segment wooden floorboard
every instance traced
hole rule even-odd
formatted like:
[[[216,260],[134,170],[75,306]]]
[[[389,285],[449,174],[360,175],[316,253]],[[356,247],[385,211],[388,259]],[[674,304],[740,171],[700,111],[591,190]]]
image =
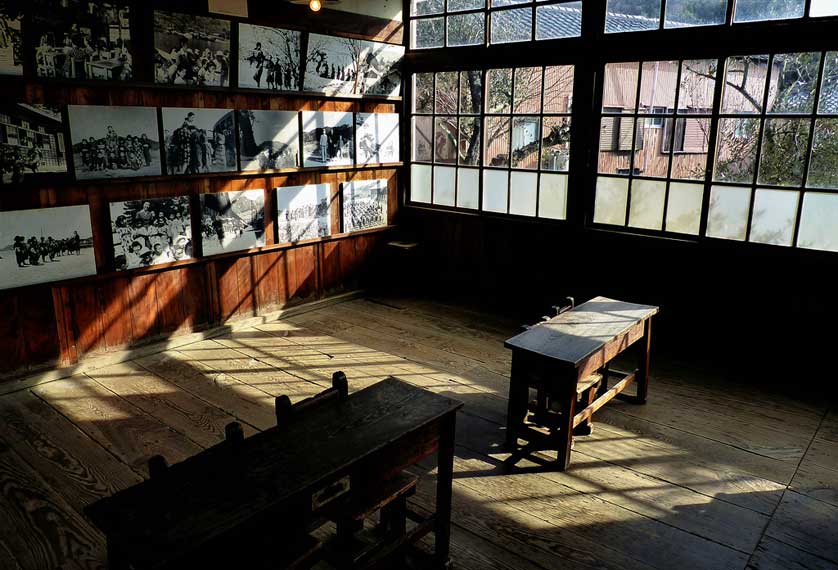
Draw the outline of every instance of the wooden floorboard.
[[[278,321],[260,322],[157,354],[144,352],[126,362],[92,368],[83,374],[0,396],[0,569],[95,568],[104,565],[103,539],[85,520],[80,510],[91,502],[145,478],[147,457],[160,453],[174,463],[220,440],[226,423],[239,420],[248,435],[275,425],[274,397],[286,393],[295,402],[328,388],[333,371],[345,370],[353,392],[391,375],[466,403],[457,423],[452,550],[458,568],[469,570],[537,570],[599,568],[606,570],[670,570],[674,568],[725,570],[838,570],[838,413],[822,402],[805,401],[677,363],[664,362],[652,382],[649,403],[642,407],[614,401],[596,415],[594,434],[576,440],[571,468],[563,474],[549,469],[554,453],[537,452],[511,463],[503,447],[510,355],[501,344],[524,323],[467,308],[420,299],[355,299]],[[426,465],[414,505],[421,510],[431,508],[434,490],[433,464]]]

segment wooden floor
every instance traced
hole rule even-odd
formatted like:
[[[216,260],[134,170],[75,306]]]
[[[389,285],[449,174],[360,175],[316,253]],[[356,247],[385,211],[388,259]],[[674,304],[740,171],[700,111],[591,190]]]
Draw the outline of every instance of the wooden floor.
[[[691,372],[689,367],[657,363],[648,405],[636,406],[614,401],[597,415],[594,434],[576,441],[571,470],[561,474],[538,468],[547,455],[525,459],[510,471],[502,447],[510,358],[502,343],[520,324],[425,301],[356,299],[282,320],[124,362],[0,396],[0,569],[104,568],[104,539],[80,514],[86,504],[146,478],[145,460],[158,452],[175,463],[221,440],[225,423],[238,419],[250,434],[274,425],[273,396],[288,393],[294,401],[322,391],[334,370],[344,369],[354,391],[390,375],[466,402],[458,418],[452,548],[456,567],[463,570],[610,569],[644,570],[703,569],[817,570],[838,569],[838,411],[824,403],[807,403],[752,388],[731,378]],[[420,510],[431,504],[433,471],[429,465],[415,503]]]

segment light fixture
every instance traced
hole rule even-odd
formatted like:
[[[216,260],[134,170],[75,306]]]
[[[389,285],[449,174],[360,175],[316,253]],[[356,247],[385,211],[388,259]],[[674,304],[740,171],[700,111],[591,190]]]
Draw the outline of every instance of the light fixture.
[[[319,12],[322,6],[320,0],[310,0],[309,3],[309,8],[314,12]]]

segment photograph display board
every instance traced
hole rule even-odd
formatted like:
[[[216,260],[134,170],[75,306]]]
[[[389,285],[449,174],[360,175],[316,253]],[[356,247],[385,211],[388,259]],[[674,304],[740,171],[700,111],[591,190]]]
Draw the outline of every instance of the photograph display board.
[[[349,232],[379,227],[386,226],[388,222],[388,187],[387,180],[366,180],[346,182],[342,183],[343,225],[343,232]]]
[[[230,48],[231,24],[228,20],[185,14],[154,11],[154,47],[155,83],[197,86],[230,87]]]
[[[67,153],[61,109],[53,106],[30,104],[5,104],[0,104],[0,179],[3,184],[17,184],[30,176],[45,173],[67,173]]]
[[[23,48],[21,28],[22,16],[22,9],[14,9],[10,6],[3,7],[0,3],[0,75],[23,75]]]
[[[170,175],[213,173],[218,172],[232,172],[238,170],[235,137],[235,124],[234,111],[225,109],[163,108],[162,113],[166,167],[166,173]]]
[[[261,171],[285,168],[293,168],[301,166],[299,140],[299,114],[294,111],[258,111],[238,110],[239,148],[241,159],[241,167],[243,171]]]
[[[192,258],[192,252],[190,208],[188,195],[178,197],[112,202],[109,206],[113,237],[113,250],[115,266],[117,271],[139,268]]]
[[[302,186],[280,187],[276,189],[276,209],[277,243],[287,243],[327,236],[331,234],[330,201],[330,184],[315,184]]]
[[[355,113],[356,129],[356,156],[358,165],[366,165],[380,163],[392,163],[399,162],[399,115],[395,113]]]
[[[306,70],[304,80],[304,90],[324,93],[328,95],[365,95],[396,96],[400,94],[401,84],[400,63],[404,56],[404,47],[363,40],[310,33],[306,57]]]
[[[203,255],[213,255],[233,251],[241,251],[265,246],[265,207],[264,190],[257,190],[204,194],[200,196],[202,216],[201,235]]]
[[[329,166],[345,166],[354,164],[353,119],[353,112],[322,112],[302,111],[302,119],[304,162],[304,166],[308,167]]]
[[[253,25],[241,23],[239,27],[239,53],[238,84],[240,88],[265,89],[280,91],[296,91],[300,90],[301,32]]]

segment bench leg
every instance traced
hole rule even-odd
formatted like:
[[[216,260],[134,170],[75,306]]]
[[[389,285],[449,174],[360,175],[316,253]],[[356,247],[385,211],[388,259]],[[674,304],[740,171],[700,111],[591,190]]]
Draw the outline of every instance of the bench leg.
[[[598,395],[598,384],[584,391],[580,399],[580,404],[584,407],[591,405],[596,399]],[[583,436],[590,435],[593,431],[593,426],[592,417],[590,417],[577,426],[573,431],[573,435],[578,435]]]
[[[638,370],[636,379],[637,383],[637,395],[635,402],[639,404],[645,404],[647,400],[650,369],[650,360],[652,323],[650,319],[646,319],[644,326],[644,333],[643,337],[639,343],[639,348],[640,354]]]
[[[559,471],[565,471],[570,465],[573,436],[573,423],[575,412],[577,395],[574,386],[561,397],[561,414],[557,431],[553,433],[558,452],[557,455],[557,467]]]
[[[512,368],[510,378],[506,441],[507,448],[514,449],[517,445],[519,430],[523,426],[527,411],[529,395],[529,390],[525,376],[524,371],[520,362],[516,363],[515,355],[513,354]]]

